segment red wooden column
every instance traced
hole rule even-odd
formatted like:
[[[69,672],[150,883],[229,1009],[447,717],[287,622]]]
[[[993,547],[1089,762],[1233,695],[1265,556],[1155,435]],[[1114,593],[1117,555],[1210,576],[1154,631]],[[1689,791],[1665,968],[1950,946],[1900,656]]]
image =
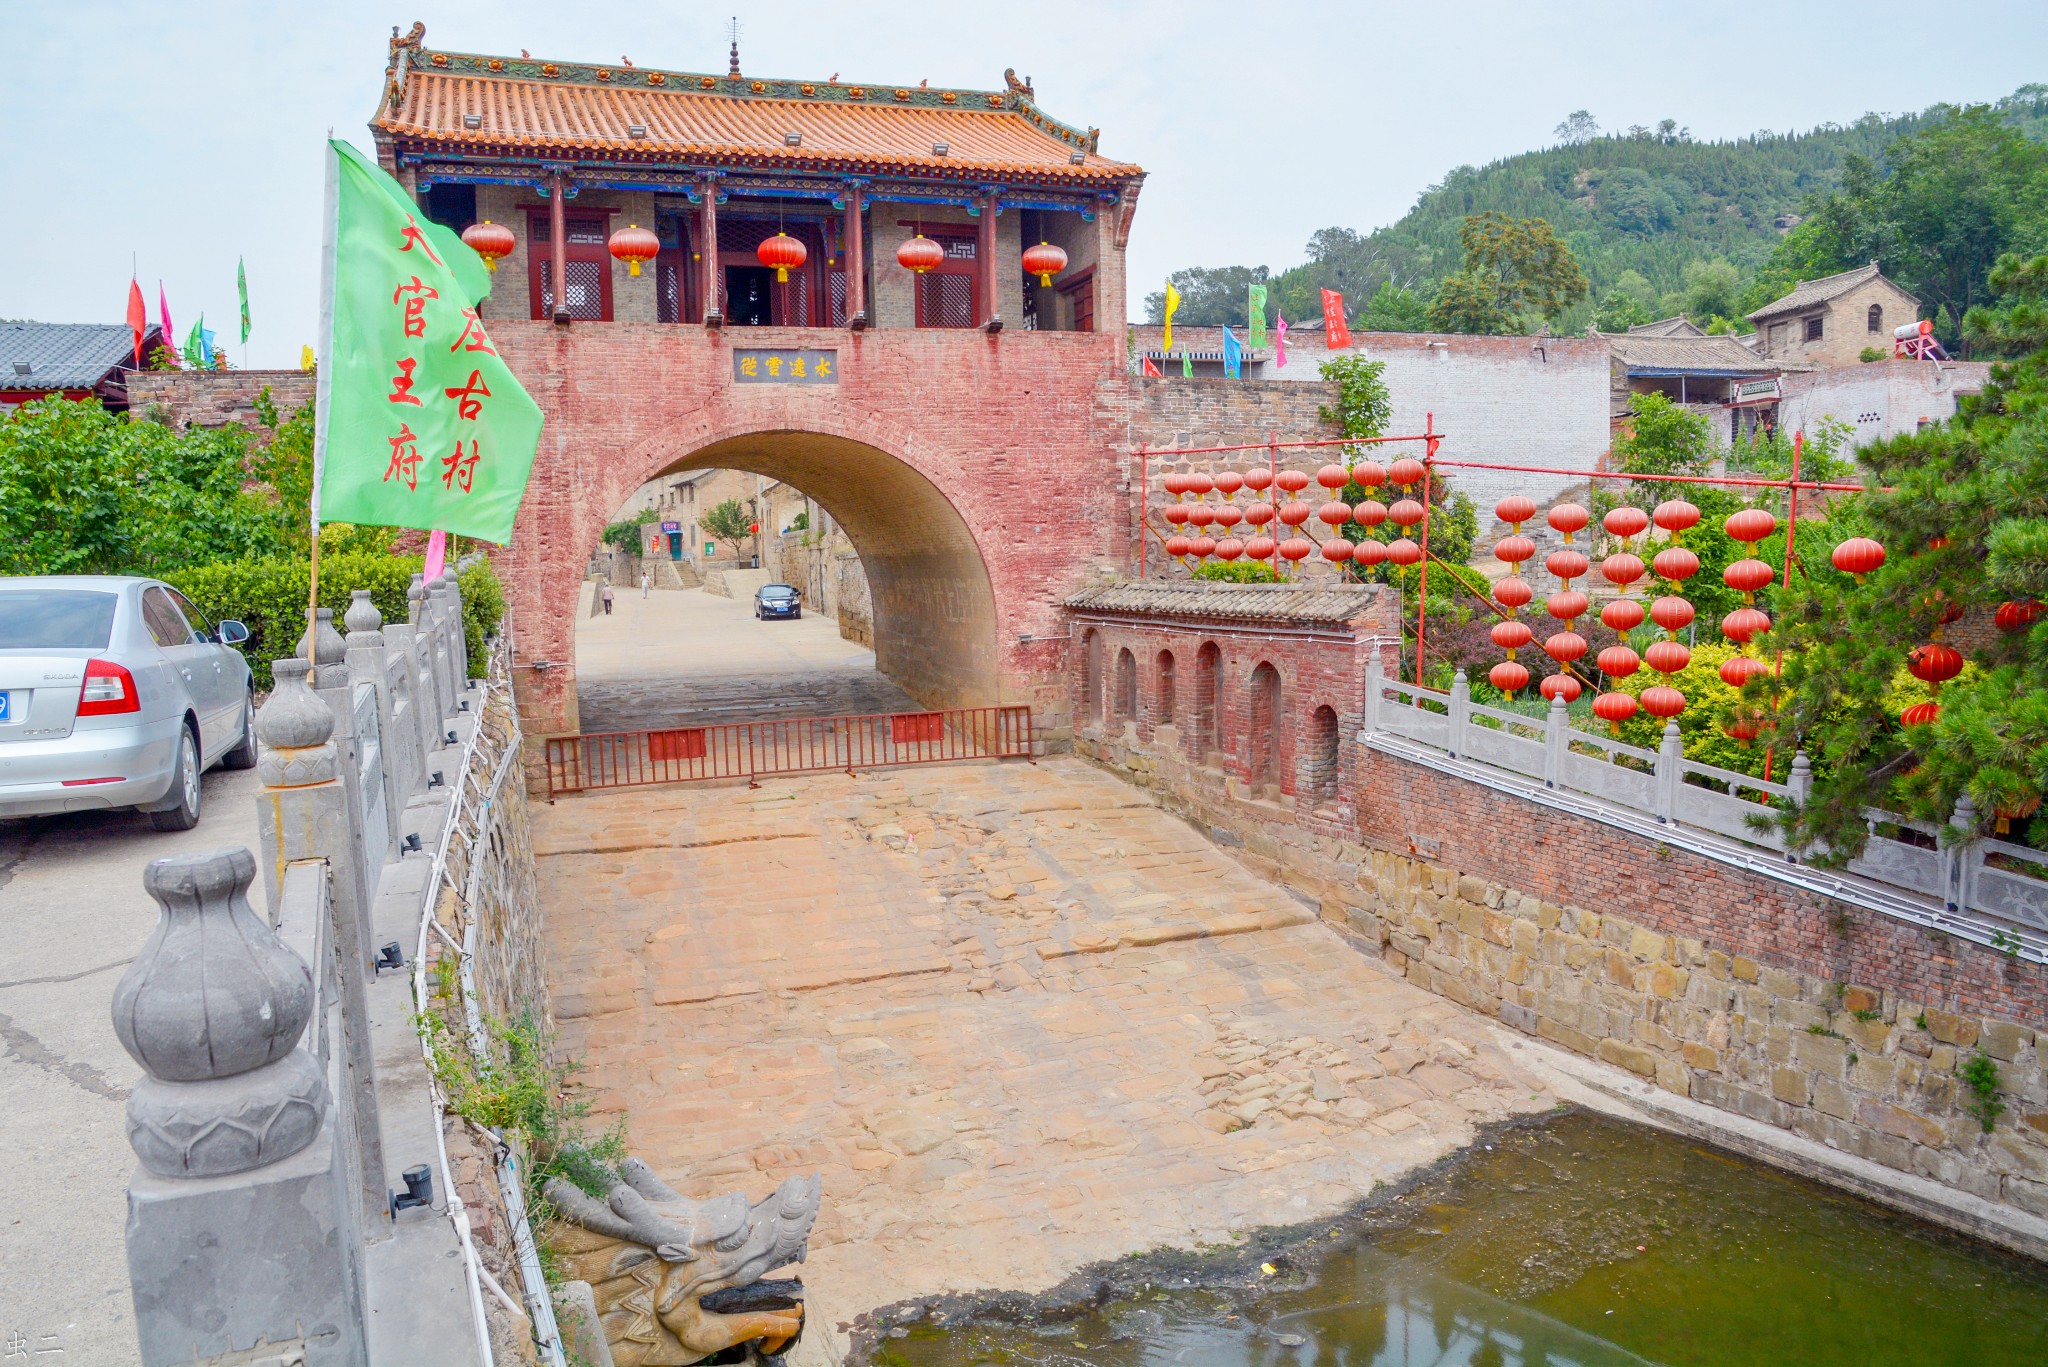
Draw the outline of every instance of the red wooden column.
[[[865,296],[865,249],[861,182],[850,181],[846,183],[845,202],[845,232],[846,316],[849,329],[856,331],[864,330],[868,325]]]
[[[996,228],[997,208],[996,192],[989,190],[982,198],[976,245],[977,271],[980,278],[979,296],[982,316],[976,320],[978,326],[991,333],[999,332],[1002,327],[998,289],[999,274],[996,268],[997,238]]]
[[[571,321],[566,298],[566,266],[567,262],[565,213],[566,179],[561,170],[550,172],[550,221],[552,265],[553,322],[566,325]]]
[[[720,274],[716,206],[718,172],[705,172],[700,175],[701,195],[700,218],[703,318],[705,327],[719,327],[723,321],[719,290]]]

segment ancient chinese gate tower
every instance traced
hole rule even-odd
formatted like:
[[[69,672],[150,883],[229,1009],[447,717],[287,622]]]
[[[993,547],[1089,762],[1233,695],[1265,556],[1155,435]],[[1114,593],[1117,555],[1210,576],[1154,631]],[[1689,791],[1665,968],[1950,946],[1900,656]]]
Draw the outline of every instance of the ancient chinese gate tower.
[[[608,516],[646,479],[705,466],[748,469],[789,481],[831,509],[859,548],[873,587],[878,665],[930,706],[1058,700],[1063,598],[1103,565],[1122,566],[1133,534],[1124,470],[1134,392],[1124,378],[1124,249],[1143,172],[1097,152],[1097,135],[1050,119],[1014,72],[998,91],[749,77],[738,66],[711,74],[437,52],[419,26],[396,38],[373,132],[380,157],[435,218],[502,252],[486,314],[494,340],[547,414],[543,443],[512,545],[498,559],[516,614],[521,702],[536,733],[577,729],[572,623],[584,565]]]

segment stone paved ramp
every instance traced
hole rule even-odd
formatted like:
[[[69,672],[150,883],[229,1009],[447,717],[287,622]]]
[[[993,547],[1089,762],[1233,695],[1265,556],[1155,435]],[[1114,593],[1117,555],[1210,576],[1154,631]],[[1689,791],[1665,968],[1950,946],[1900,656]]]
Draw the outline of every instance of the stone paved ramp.
[[[1219,1241],[1239,1229],[1324,1215],[1471,1139],[1474,1124],[1551,1105],[1553,1099],[1491,1043],[1486,1022],[1404,982],[1135,790],[1074,760],[958,766],[774,781],[761,789],[676,787],[584,796],[535,810],[541,885],[551,919],[554,992],[564,1050],[581,1058],[599,1112],[625,1112],[634,1150],[693,1196],[741,1186],[757,1197],[790,1172],[823,1171],[827,1199],[805,1272],[821,1327],[909,1295],[990,1287],[1043,1289],[1086,1262],[1153,1247]]]

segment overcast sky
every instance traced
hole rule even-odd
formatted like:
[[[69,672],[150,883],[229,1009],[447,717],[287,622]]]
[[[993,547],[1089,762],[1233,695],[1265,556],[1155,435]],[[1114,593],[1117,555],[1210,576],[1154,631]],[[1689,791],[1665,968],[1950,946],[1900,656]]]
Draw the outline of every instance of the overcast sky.
[[[1370,3],[1018,0],[1000,5],[755,3],[429,3],[424,0],[169,4],[0,0],[0,129],[5,131],[7,192],[0,196],[0,317],[119,322],[133,256],[153,313],[161,277],[180,332],[201,309],[223,340],[234,330],[236,256],[246,256],[254,318],[249,365],[293,365],[315,329],[321,137],[328,128],[366,148],[392,24],[425,20],[429,46],[471,51],[723,71],[725,13],[739,11],[742,65],[748,74],[998,88],[1006,65],[1033,77],[1042,107],[1071,124],[1102,127],[1102,151],[1149,171],[1131,242],[1133,309],[1169,270],[1190,265],[1295,264],[1311,232],[1333,224],[1365,230],[1392,222],[1449,169],[1545,145],[1564,114],[1585,107],[1608,129],[1670,117],[1709,139],[1995,97],[2048,76],[2048,3],[1784,3],[1766,8],[1684,4]]]

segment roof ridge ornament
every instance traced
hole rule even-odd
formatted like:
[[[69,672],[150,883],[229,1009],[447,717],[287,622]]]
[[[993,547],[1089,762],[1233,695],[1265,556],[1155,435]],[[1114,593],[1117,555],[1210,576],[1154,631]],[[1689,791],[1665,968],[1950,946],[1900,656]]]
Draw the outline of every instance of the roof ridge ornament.
[[[729,52],[729,78],[739,78],[742,74],[738,53],[737,41],[740,29],[736,16],[732,16],[729,22],[730,47]]]

